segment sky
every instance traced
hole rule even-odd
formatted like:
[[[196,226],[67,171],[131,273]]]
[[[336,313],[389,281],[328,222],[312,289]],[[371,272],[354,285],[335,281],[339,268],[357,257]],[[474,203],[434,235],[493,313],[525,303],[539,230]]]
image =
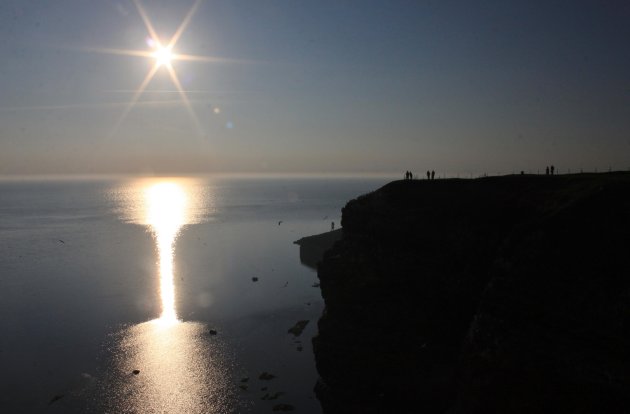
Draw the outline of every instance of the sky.
[[[507,1],[237,0],[140,0],[1,0],[0,15],[0,174],[74,174],[319,173],[370,174],[435,171],[446,175],[489,174],[540,171],[552,163],[559,171],[630,170],[630,4],[627,0],[589,1]],[[151,36],[140,14],[143,9],[161,43],[167,44],[193,6],[197,6],[171,52],[197,56],[197,60],[172,60],[171,65],[180,87],[162,64],[141,93],[136,93],[155,64]],[[116,53],[142,50],[145,56]]]

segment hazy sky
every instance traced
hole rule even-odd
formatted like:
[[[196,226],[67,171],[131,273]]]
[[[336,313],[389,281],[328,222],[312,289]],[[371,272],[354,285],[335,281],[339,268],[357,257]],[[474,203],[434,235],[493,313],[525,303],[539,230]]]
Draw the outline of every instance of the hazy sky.
[[[191,104],[193,118],[164,67],[160,67],[135,106],[122,118],[130,101],[154,63],[152,58],[103,53],[108,49],[149,50],[147,30],[132,0],[1,0],[0,13],[0,174],[31,173],[346,172],[369,173],[436,170],[449,173],[533,171],[553,163],[560,169],[630,169],[630,4],[627,0],[561,1],[485,1],[203,0],[173,50],[177,53],[223,58],[217,62],[174,61],[172,65]],[[195,1],[144,0],[140,2],[164,43],[171,37]]]

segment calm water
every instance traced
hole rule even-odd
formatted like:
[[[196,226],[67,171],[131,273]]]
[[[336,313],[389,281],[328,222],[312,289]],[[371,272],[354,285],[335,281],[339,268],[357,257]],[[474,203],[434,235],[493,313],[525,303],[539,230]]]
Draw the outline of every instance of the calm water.
[[[310,342],[323,306],[315,272],[299,264],[298,246],[291,243],[302,236],[328,231],[332,220],[339,226],[340,210],[347,200],[382,186],[387,179],[162,179],[31,181],[0,181],[0,412],[81,412],[194,413],[269,412],[276,403],[292,404],[297,412],[316,413],[321,409],[312,391],[317,376]],[[311,321],[297,339],[286,331],[299,320]],[[277,376],[270,380],[258,379],[263,371]],[[278,399],[262,399],[267,394]]]

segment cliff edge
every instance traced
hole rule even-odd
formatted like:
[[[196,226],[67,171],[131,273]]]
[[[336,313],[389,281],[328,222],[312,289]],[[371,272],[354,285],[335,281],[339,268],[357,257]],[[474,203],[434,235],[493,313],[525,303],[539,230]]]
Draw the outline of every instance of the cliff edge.
[[[304,237],[294,242],[296,244],[300,246],[300,260],[302,264],[313,269],[317,269],[317,265],[322,259],[325,252],[333,246],[335,242],[341,239],[342,235],[342,229],[338,229],[316,235]]]
[[[321,379],[316,388],[325,413],[445,413],[620,412],[630,409],[630,193],[630,173],[553,176],[507,176],[468,180],[397,181],[349,202],[342,212],[343,236],[319,263],[318,274],[326,307],[319,323],[319,335],[313,339],[316,362]]]

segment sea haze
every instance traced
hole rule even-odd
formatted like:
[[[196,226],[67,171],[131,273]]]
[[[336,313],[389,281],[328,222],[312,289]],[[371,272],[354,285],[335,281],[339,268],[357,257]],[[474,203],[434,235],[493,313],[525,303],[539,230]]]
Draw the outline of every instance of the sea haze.
[[[348,200],[386,184],[387,178],[352,179],[346,178],[129,178],[77,180],[0,180],[0,268],[0,407],[2,412],[269,412],[276,403],[292,404],[301,412],[321,412],[312,390],[317,377],[310,343],[323,307],[315,271],[300,264],[298,247],[291,242],[304,236],[329,231],[332,221],[339,226],[341,208]],[[301,336],[295,337],[286,331],[301,319],[310,321]],[[168,322],[164,307],[170,307],[178,322]],[[270,380],[258,379],[262,371],[276,376]],[[171,305],[163,291],[172,289]]]

